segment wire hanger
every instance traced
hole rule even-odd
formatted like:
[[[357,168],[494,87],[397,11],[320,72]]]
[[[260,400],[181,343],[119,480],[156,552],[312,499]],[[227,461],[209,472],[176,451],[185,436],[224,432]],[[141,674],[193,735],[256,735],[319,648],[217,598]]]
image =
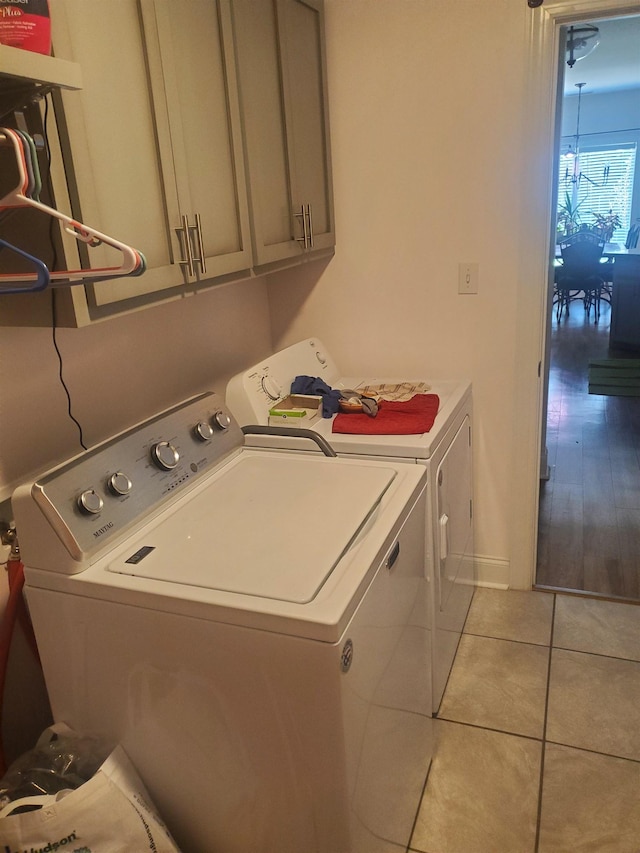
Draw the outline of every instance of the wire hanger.
[[[120,277],[141,275],[146,269],[146,262],[142,253],[125,244],[86,225],[37,200],[42,184],[33,141],[28,135],[10,128],[0,127],[0,143],[10,144],[13,148],[19,177],[18,185],[0,200],[0,210],[9,208],[32,207],[61,221],[64,225],[65,231],[91,247],[104,244],[116,249],[123,255],[120,266],[58,271],[48,271],[49,280],[52,285],[59,283],[68,285],[83,284],[85,280],[107,280]],[[34,281],[38,284],[40,271],[33,274],[0,274],[0,281]],[[0,285],[0,293],[17,292],[26,292],[26,289],[12,290],[6,289]],[[44,289],[39,286],[33,289]]]

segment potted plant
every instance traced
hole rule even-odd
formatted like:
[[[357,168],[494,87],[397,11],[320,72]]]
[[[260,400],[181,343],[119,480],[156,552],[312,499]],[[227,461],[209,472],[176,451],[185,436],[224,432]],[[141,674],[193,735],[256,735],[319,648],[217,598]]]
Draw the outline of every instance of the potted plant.
[[[580,208],[584,201],[584,199],[574,205],[571,193],[566,192],[564,202],[559,204],[558,209],[557,228],[558,238],[569,236],[578,229],[581,221]]]
[[[610,242],[614,232],[614,231],[622,225],[620,218],[617,214],[613,214],[611,208],[607,214],[600,214],[592,211],[591,214],[594,218],[594,228],[598,231],[605,242]]]

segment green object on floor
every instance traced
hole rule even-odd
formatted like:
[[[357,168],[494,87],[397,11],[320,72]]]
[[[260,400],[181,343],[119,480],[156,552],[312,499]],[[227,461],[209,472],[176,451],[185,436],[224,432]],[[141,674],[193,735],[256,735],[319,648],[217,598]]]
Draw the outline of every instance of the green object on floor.
[[[589,394],[624,396],[640,396],[640,359],[611,358],[613,359],[595,359],[589,361]]]

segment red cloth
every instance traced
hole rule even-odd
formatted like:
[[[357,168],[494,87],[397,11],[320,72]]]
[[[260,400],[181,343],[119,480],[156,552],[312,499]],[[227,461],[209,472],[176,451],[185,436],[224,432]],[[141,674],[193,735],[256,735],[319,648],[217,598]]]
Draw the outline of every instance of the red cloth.
[[[414,395],[411,400],[402,402],[380,401],[377,416],[372,418],[365,414],[341,413],[337,414],[333,422],[332,433],[357,434],[420,434],[429,432],[437,415],[439,406],[439,397],[434,394]]]

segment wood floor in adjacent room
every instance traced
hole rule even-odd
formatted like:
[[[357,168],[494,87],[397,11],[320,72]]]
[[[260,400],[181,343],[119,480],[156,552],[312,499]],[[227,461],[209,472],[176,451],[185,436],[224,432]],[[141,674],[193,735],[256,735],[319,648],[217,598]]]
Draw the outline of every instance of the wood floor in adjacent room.
[[[588,395],[588,361],[593,358],[621,357],[623,353],[608,350],[610,307],[603,303],[599,325],[588,319],[580,302],[572,302],[570,317],[557,322],[554,315],[552,323],[547,428],[547,443],[550,478],[541,482],[538,547],[537,585],[582,591],[640,601],[640,397]],[[626,353],[638,359],[640,353]]]

